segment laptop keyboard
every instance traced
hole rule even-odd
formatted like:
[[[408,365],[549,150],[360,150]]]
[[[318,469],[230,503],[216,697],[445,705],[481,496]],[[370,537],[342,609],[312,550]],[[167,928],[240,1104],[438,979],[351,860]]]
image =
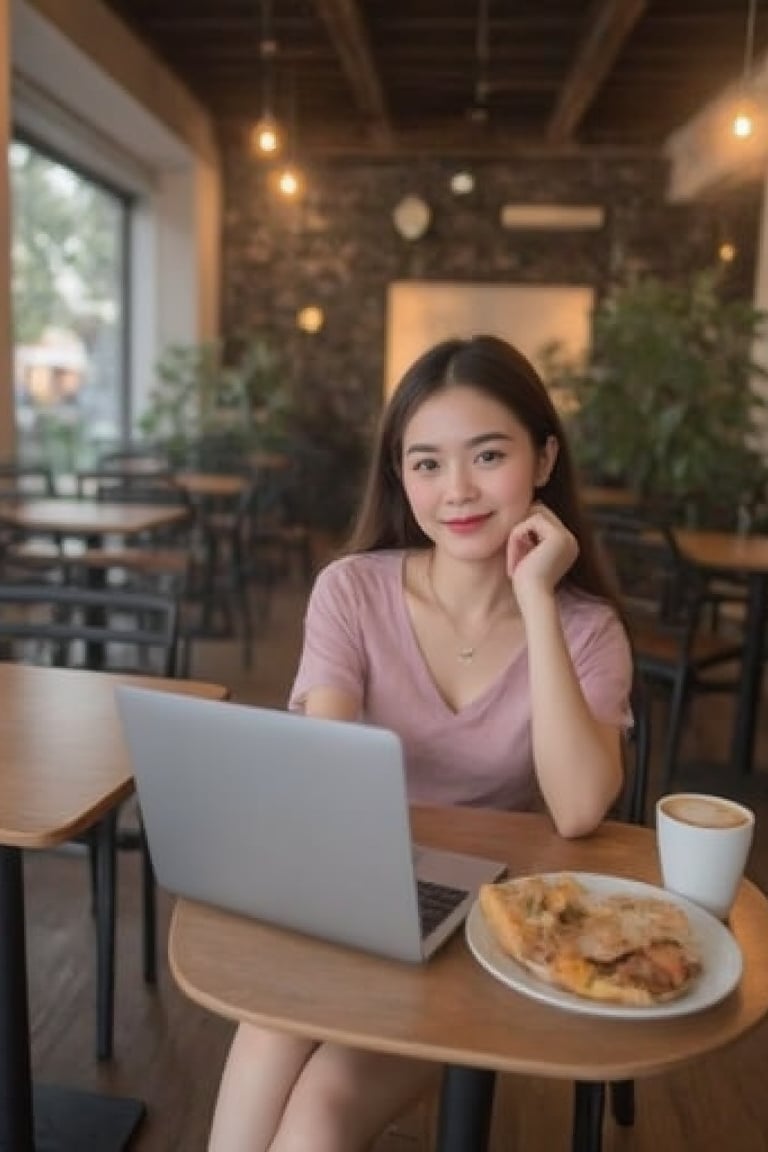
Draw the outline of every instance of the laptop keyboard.
[[[467,891],[422,880],[417,880],[418,901],[421,923],[422,938],[426,938],[467,896]]]

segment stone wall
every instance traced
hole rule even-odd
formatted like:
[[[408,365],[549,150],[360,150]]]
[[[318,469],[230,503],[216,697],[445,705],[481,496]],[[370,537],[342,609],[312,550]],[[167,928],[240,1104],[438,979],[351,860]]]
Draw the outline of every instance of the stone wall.
[[[234,352],[255,330],[266,330],[276,342],[299,409],[304,412],[314,440],[327,434],[333,444],[366,443],[379,408],[385,369],[387,285],[394,280],[415,279],[592,284],[600,294],[627,268],[674,276],[712,264],[719,239],[737,235],[741,255],[730,270],[734,285],[751,295],[758,201],[754,194],[741,192],[696,208],[665,203],[666,167],[660,159],[533,159],[475,165],[476,190],[463,198],[451,194],[448,178],[460,165],[439,162],[387,163],[337,161],[316,162],[305,169],[306,189],[298,203],[287,203],[275,189],[275,172],[234,147],[224,148],[225,200],[223,227],[223,329]],[[605,226],[596,232],[504,231],[499,222],[500,207],[506,203],[597,204],[605,208]],[[416,193],[432,206],[432,224],[427,234],[416,243],[401,239],[391,223],[393,206],[407,193]],[[308,303],[321,306],[327,318],[322,332],[312,337],[297,330],[295,313]]]

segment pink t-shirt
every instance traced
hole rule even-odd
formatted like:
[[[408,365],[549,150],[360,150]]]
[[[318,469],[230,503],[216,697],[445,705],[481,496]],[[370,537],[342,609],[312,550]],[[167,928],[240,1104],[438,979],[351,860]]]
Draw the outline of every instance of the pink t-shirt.
[[[416,640],[403,591],[404,552],[397,550],[352,555],[331,563],[318,575],[307,607],[303,653],[288,704],[291,710],[300,711],[309,690],[320,687],[339,689],[360,700],[362,721],[396,731],[404,745],[408,793],[411,802],[443,805],[468,804],[507,809],[527,809],[534,804],[537,794],[533,763],[528,662],[526,646],[518,650],[505,670],[485,692],[457,713],[446,703],[435,684]],[[613,609],[602,601],[564,589],[556,594],[565,636],[582,690],[595,716],[607,723],[626,728],[631,722],[628,700],[632,676],[631,654],[626,634]],[[555,704],[551,722],[558,723]]]

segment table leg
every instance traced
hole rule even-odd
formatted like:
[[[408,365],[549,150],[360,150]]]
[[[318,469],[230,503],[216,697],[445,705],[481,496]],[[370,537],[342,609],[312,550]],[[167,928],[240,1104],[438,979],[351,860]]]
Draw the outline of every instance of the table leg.
[[[102,819],[95,831],[97,838],[97,882],[96,886],[97,956],[97,1059],[104,1060],[111,1059],[113,1047],[115,965],[116,883],[117,813],[113,810]]]
[[[449,1065],[444,1070],[440,1098],[436,1152],[487,1152],[489,1139],[496,1074],[491,1070]]]
[[[750,773],[753,765],[756,719],[761,692],[764,649],[763,631],[765,627],[768,575],[761,573],[752,573],[749,578],[747,618],[745,624],[745,644],[742,665],[741,682],[736,704],[736,711],[731,748],[731,762],[735,769],[744,775]]]
[[[576,1081],[574,1092],[574,1107],[572,1141],[572,1152],[602,1152],[602,1133],[605,1093],[605,1085],[601,1082],[590,1082]]]
[[[22,861],[21,849],[0,845],[0,1028],[0,1152],[123,1152],[145,1112],[144,1103],[135,1099],[103,1097],[89,1093],[48,1086],[36,1086],[33,1093],[31,1079]]]
[[[34,1152],[30,1059],[22,862],[21,849],[0,846],[0,989],[0,1152]]]
[[[85,644],[85,667],[91,670],[100,670],[104,668],[105,660],[104,643],[90,641]],[[85,578],[89,588],[97,592],[105,590],[107,584],[107,569],[94,565],[87,565]],[[105,619],[104,609],[94,608],[88,612],[86,623],[96,627],[103,626]],[[86,538],[85,545],[87,549],[98,549],[101,543],[101,536],[90,536]]]

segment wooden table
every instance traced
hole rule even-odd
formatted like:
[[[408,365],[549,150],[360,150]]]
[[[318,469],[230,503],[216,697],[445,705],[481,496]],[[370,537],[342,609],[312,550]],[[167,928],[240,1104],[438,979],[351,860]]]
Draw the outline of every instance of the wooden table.
[[[247,475],[240,473],[179,472],[174,474],[173,480],[176,485],[187,493],[193,499],[208,499],[235,498],[240,496],[245,490],[251,481]]]
[[[745,625],[745,643],[731,747],[731,761],[742,774],[750,773],[753,765],[757,712],[761,696],[765,644],[764,637],[768,607],[768,536],[748,535],[724,532],[676,530],[674,535],[679,548],[687,560],[712,573],[744,578],[747,586],[747,607]]]
[[[29,1036],[22,849],[46,848],[72,838],[98,822],[133,791],[133,779],[114,701],[115,683],[135,683],[154,689],[220,699],[228,694],[218,685],[0,663],[0,964],[0,1152],[32,1152],[36,1146],[47,1152],[71,1152],[74,1148],[108,1152],[123,1148],[145,1111],[141,1102],[48,1088],[35,1089],[33,1106]]]
[[[660,1073],[730,1044],[761,1021],[768,1011],[768,902],[754,884],[743,882],[732,917],[732,927],[744,953],[745,969],[740,987],[721,1004],[692,1016],[649,1021],[599,1018],[545,1006],[502,985],[475,963],[460,933],[425,966],[413,966],[387,961],[181,899],[174,910],[169,947],[171,970],[181,989],[199,1004],[230,1019],[373,1050],[433,1060],[451,1065],[443,1095],[439,1141],[440,1152],[478,1152],[484,1146],[477,1134],[488,1130],[494,1070],[587,1082],[628,1079]],[[648,829],[608,823],[587,840],[565,840],[557,836],[544,816],[458,808],[414,810],[413,833],[418,842],[507,861],[511,874],[567,870],[605,873],[659,883],[654,834]],[[577,1109],[574,1147],[587,1148],[584,1111]]]
[[[12,504],[0,502],[0,524],[11,526],[28,533],[46,533],[84,537],[94,547],[102,537],[111,535],[130,537],[182,522],[189,515],[183,507],[171,505],[137,504],[91,500],[65,499],[34,499]]]
[[[83,538],[87,550],[98,550],[106,537],[115,536],[130,538],[183,522],[190,515],[185,507],[174,505],[135,504],[85,499],[34,499],[14,504],[0,503],[0,524],[8,525],[30,534],[41,532]],[[109,565],[104,563],[104,557],[100,556],[100,563],[86,566],[87,578],[91,587],[104,588]],[[97,669],[103,666],[102,645],[90,643],[86,647],[86,661],[89,668]],[[62,562],[66,562],[66,555],[62,555]]]
[[[581,501],[590,508],[621,509],[631,509],[638,507],[639,499],[637,494],[631,490],[626,488],[602,486],[586,486],[581,489]]]

